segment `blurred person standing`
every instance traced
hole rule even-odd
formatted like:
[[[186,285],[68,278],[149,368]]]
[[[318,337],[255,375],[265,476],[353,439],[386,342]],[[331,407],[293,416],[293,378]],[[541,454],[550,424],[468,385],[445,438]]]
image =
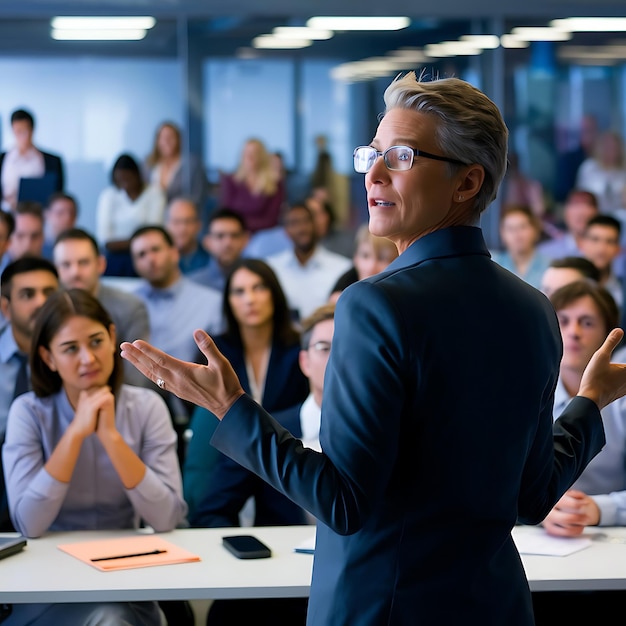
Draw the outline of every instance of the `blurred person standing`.
[[[18,197],[21,178],[40,178],[46,175],[54,177],[54,189],[61,192],[64,188],[64,172],[62,160],[59,156],[39,150],[33,143],[33,136],[35,124],[33,114],[23,109],[18,109],[11,114],[11,126],[15,141],[14,147],[0,155],[0,199],[4,210],[14,211],[20,198]]]

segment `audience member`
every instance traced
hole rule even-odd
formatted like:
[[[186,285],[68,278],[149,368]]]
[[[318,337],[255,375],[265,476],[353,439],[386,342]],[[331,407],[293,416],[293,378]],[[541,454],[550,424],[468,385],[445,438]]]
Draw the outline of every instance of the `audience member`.
[[[314,193],[305,198],[305,204],[313,214],[317,236],[320,243],[325,249],[347,257],[351,257],[354,247],[354,233],[337,227],[335,212],[329,200],[322,195]]]
[[[15,141],[14,147],[0,155],[0,199],[4,210],[14,211],[20,200],[43,200],[39,198],[28,198],[19,196],[20,188],[20,179],[25,178],[41,178],[45,176],[54,177],[53,186],[56,191],[62,191],[64,187],[64,175],[62,161],[60,157],[40,150],[33,145],[33,136],[35,123],[33,115],[26,110],[18,109],[11,114],[11,126]]]
[[[213,339],[229,359],[246,391],[268,410],[283,410],[303,401],[307,394],[307,382],[298,365],[299,337],[291,321],[285,295],[272,269],[263,261],[255,259],[241,259],[233,267],[225,285],[223,297],[226,332]],[[190,427],[192,435],[188,445],[183,473],[186,497],[192,516],[210,483],[211,469],[220,453],[210,448],[209,444],[212,433],[217,424],[207,410],[197,407],[194,411]]]
[[[500,216],[500,237],[504,247],[504,251],[492,251],[492,258],[498,263],[536,288],[540,286],[542,277],[550,261],[538,251],[537,247],[541,234],[541,221],[528,206],[522,205],[505,205],[502,209]]]
[[[590,219],[580,243],[581,251],[585,257],[591,261],[600,272],[600,284],[607,289],[621,310],[623,302],[623,284],[613,271],[613,263],[620,253],[620,245],[621,225],[620,221],[609,215],[600,214]]]
[[[317,152],[314,169],[311,175],[310,186],[313,189],[324,189],[328,198],[332,198],[334,179],[335,173],[331,155],[328,149],[326,135],[318,134],[314,140]]]
[[[544,256],[550,259],[559,258],[567,256],[581,256],[580,243],[588,221],[599,213],[597,198],[593,193],[579,189],[575,189],[568,194],[563,211],[563,218],[566,230],[561,237],[546,241],[539,244],[538,251]]]
[[[297,319],[302,319],[308,316],[318,307],[327,302],[332,289],[338,278],[351,267],[351,262],[348,258],[329,251],[319,244],[312,213],[304,204],[294,204],[288,208],[284,218],[284,225],[287,233],[292,242],[292,249],[268,257],[267,262],[275,271],[287,297],[288,305]]]
[[[153,185],[161,189],[166,197],[166,201],[170,203],[176,198],[183,197],[187,198],[196,206],[198,211],[202,212],[207,199],[208,182],[201,161],[192,153],[188,158],[182,154],[182,142],[180,128],[171,121],[161,123],[156,132],[152,150],[146,161],[146,178]]]
[[[194,360],[199,352],[191,334],[197,329],[203,329],[211,335],[219,334],[223,329],[222,306],[222,296],[218,291],[195,283],[182,275],[179,266],[179,254],[170,235],[161,225],[148,225],[139,228],[130,237],[130,247],[133,261],[137,273],[143,280],[136,292],[148,309],[150,325],[151,342],[184,360]]]
[[[159,224],[163,221],[165,206],[165,195],[159,187],[145,184],[138,165],[134,158],[127,154],[121,154],[113,165],[111,176],[111,185],[102,191],[98,199],[96,214],[96,237],[100,245],[104,247],[107,260],[107,275],[130,276],[135,275],[129,253],[129,238],[136,229],[146,224]]]
[[[598,133],[598,126],[596,118],[592,115],[588,114],[581,117],[578,145],[560,155],[557,160],[555,185],[554,190],[554,197],[556,201],[560,203],[565,201],[568,195],[576,187],[576,179],[579,167],[586,159],[592,156],[594,147]]]
[[[542,523],[549,534],[561,537],[575,537],[580,535],[587,526],[626,526],[626,399],[622,398],[602,408],[601,413],[607,444],[560,499]],[[572,398],[578,394],[584,370],[596,350],[604,341],[609,332],[618,324],[618,312],[616,304],[606,289],[587,281],[578,281],[567,285],[554,292],[550,299],[556,311],[563,341],[563,351],[553,410],[554,420],[558,417]],[[555,623],[554,616],[559,615],[559,622],[575,624],[590,623],[600,610],[611,616],[624,603],[620,593],[566,592],[542,592],[533,595],[536,626],[549,626]]]
[[[168,531],[185,522],[186,506],[182,494],[182,480],[175,453],[176,439],[165,404],[153,391],[121,384],[122,371],[113,322],[99,302],[84,290],[75,289],[54,294],[41,309],[34,329],[31,350],[33,392],[20,396],[11,407],[3,456],[11,517],[17,529],[26,537],[38,537],[47,531],[129,529],[145,524],[158,532]],[[157,602],[129,602],[125,603],[35,604],[14,605],[12,614],[4,624],[130,624],[150,626],[161,623]]]
[[[548,298],[559,288],[569,283],[581,280],[588,280],[599,284],[601,276],[598,268],[589,260],[583,257],[573,256],[551,260],[549,265],[542,276],[540,289]]]
[[[0,332],[0,448],[4,441],[7,421],[10,407],[15,398],[31,389],[30,368],[28,358],[36,316],[46,300],[59,287],[57,273],[53,264],[44,259],[35,257],[24,257],[9,264],[2,273],[0,280],[0,307],[7,322]],[[13,530],[9,517],[4,484],[4,475],[0,468],[0,531]]]
[[[600,212],[617,216],[624,210],[626,187],[626,172],[623,139],[619,133],[612,131],[607,131],[598,136],[593,156],[585,160],[579,168],[576,181],[576,187],[594,193],[597,199]]]
[[[34,202],[19,202],[14,213],[15,227],[10,239],[10,243],[8,253],[8,257],[12,260],[16,260],[24,256],[42,256],[42,252],[44,239],[44,219],[41,204]]]
[[[99,300],[111,317],[115,325],[116,336],[118,343],[141,338],[147,340],[151,336],[147,309],[142,300],[133,294],[102,283],[100,279],[106,269],[106,259],[100,252],[95,238],[85,230],[73,228],[62,232],[57,239],[53,251],[53,258],[62,284],[66,289],[75,288],[84,289]],[[146,377],[137,376],[135,368],[124,366],[124,383],[146,387]]]
[[[209,259],[205,267],[189,274],[189,278],[198,283],[222,292],[226,281],[226,277],[234,263],[241,257],[249,239],[249,234],[244,221],[240,214],[228,208],[222,208],[213,212],[209,217],[207,232],[202,241],[203,246],[210,254]]]
[[[180,197],[172,200],[166,211],[165,227],[170,234],[179,253],[179,266],[183,274],[189,274],[205,267],[209,261],[210,255],[200,244],[199,238],[202,226],[197,206],[191,200]]]
[[[63,192],[57,192],[51,196],[44,210],[44,242],[41,255],[53,261],[53,250],[56,239],[63,232],[75,227],[78,216],[78,205],[76,199],[72,196]]]
[[[384,271],[391,262],[399,255],[394,243],[387,238],[374,236],[370,231],[367,224],[362,224],[357,231],[355,238],[355,251],[353,257],[353,266],[340,277],[333,287],[330,296],[330,301],[335,303],[341,293],[351,284]]]
[[[239,513],[248,498],[254,498],[256,510],[255,526],[301,524],[307,521],[314,523],[315,519],[283,495],[265,483],[262,479],[224,455],[220,455],[215,467],[204,498],[194,519],[190,517],[192,526],[221,527],[239,526]],[[334,306],[329,304],[319,308],[302,323],[301,349],[299,355],[300,368],[309,380],[309,394],[306,400],[284,411],[274,413],[275,419],[292,434],[301,440],[304,446],[320,451],[319,435],[324,376],[330,352],[334,327]],[[305,623],[307,602],[303,599],[257,599],[249,600],[215,601],[210,610],[206,626],[219,626],[250,621],[289,626]]]
[[[10,245],[10,240],[15,228],[15,220],[13,215],[11,212],[5,211],[0,209],[0,272],[9,262],[7,253],[8,253]]]
[[[276,226],[278,222],[282,206],[285,201],[285,193],[284,182],[277,179],[269,154],[263,143],[257,139],[249,139],[244,146],[238,168],[233,174],[222,174],[220,181],[220,206],[231,208],[242,215],[251,233]]]

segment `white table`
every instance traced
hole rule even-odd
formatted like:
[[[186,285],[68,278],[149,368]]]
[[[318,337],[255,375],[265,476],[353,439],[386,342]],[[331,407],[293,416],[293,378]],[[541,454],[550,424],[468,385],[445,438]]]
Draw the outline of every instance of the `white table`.
[[[201,562],[184,563],[125,570],[102,572],[58,549],[57,544],[131,535],[133,531],[89,531],[54,533],[38,539],[29,539],[24,551],[0,561],[0,603],[41,602],[76,602],[150,600],[217,599],[256,597],[305,597],[309,595],[313,556],[309,554],[295,553],[292,549],[313,535],[314,526],[290,526],[289,527],[194,529],[176,530],[159,536],[200,556]],[[234,534],[253,534],[272,549],[272,558],[252,560],[239,560],[221,546],[222,536]]]
[[[30,540],[22,553],[0,560],[0,603],[39,602],[66,602],[148,600],[215,599],[264,597],[306,597],[309,593],[313,556],[297,553],[292,550],[313,535],[314,527],[306,526],[284,527],[260,528],[187,529],[164,533],[162,537],[199,555],[203,559],[199,562],[106,572],[99,571],[57,549],[57,544],[134,534],[130,531],[112,531],[54,533],[42,538]],[[532,591],[611,590],[626,589],[626,528],[591,529],[585,534],[602,533],[618,543],[596,540],[591,547],[565,557],[523,555],[522,558]],[[229,534],[254,534],[272,549],[272,559],[238,560],[222,547],[221,538]],[[513,533],[542,533],[543,529],[532,527],[517,527]]]

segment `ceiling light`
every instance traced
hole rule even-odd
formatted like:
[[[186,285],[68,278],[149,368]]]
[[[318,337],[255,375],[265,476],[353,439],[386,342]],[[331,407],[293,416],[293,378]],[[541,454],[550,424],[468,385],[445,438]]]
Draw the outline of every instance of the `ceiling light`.
[[[617,32],[626,31],[626,18],[620,17],[610,17],[606,18],[598,17],[571,17],[571,18],[551,20],[550,26],[557,29],[573,32]]]
[[[252,42],[253,47],[259,49],[298,49],[308,47],[312,45],[312,41],[309,39],[288,39],[276,37],[269,35],[261,35],[261,36],[254,38]]]
[[[527,41],[566,41],[572,38],[571,32],[547,27],[517,27],[512,29],[511,35],[517,38]]]
[[[412,21],[408,17],[362,16],[356,17],[312,17],[306,22],[307,27],[316,28],[329,29],[335,31],[388,31],[399,30],[408,27]]]
[[[494,49],[498,48],[500,44],[500,40],[498,36],[494,35],[472,35],[464,35],[459,39],[470,43],[477,47],[484,49]]]
[[[290,39],[328,40],[334,36],[334,32],[332,30],[324,29],[319,29],[304,27],[275,27],[272,32],[273,36]]]
[[[68,30],[54,29],[51,32],[51,37],[56,40],[90,41],[88,40],[101,41],[109,40],[116,41],[129,40],[134,41],[144,39],[147,33],[146,29],[125,29],[115,30],[111,29],[99,30],[92,29],[82,30],[76,30],[72,29]]]
[[[527,48],[529,45],[529,41],[513,36],[509,34],[505,34],[500,37],[501,46],[505,48]]]
[[[125,17],[54,17],[51,21],[51,25],[53,29],[66,30],[84,30],[93,29],[97,30],[110,29],[114,30],[123,29],[150,29],[155,25],[156,21],[154,17],[144,16],[127,16]]]
[[[425,47],[424,52],[427,56],[432,57],[468,56],[473,56],[481,54],[482,50],[469,42],[459,41],[447,41],[435,44],[430,44]]]

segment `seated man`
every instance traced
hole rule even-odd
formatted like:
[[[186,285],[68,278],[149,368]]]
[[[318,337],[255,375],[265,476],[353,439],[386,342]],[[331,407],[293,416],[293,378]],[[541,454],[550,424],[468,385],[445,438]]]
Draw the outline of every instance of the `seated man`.
[[[20,202],[17,207],[14,213],[14,228],[10,238],[8,251],[3,257],[0,266],[0,272],[12,261],[16,260],[24,256],[42,256],[42,252],[44,240],[44,221],[42,209],[40,204],[35,202]]]
[[[333,287],[340,276],[350,269],[352,263],[350,259],[325,249],[319,241],[312,213],[304,204],[294,204],[288,208],[284,217],[285,229],[292,242],[292,249],[270,256],[266,260],[275,272],[285,293],[290,308],[293,312],[296,319],[302,319],[310,315],[318,307],[327,302]]]
[[[43,258],[25,257],[9,264],[2,273],[0,307],[7,322],[0,332],[0,448],[4,440],[7,420],[10,406],[15,398],[31,389],[29,355],[33,330],[37,313],[51,294],[58,289],[58,277],[54,265]],[[0,531],[14,530],[9,517],[5,491],[4,475],[0,458]]]
[[[170,234],[179,253],[179,266],[183,274],[189,274],[206,266],[210,257],[208,253],[200,244],[199,237],[202,226],[198,210],[195,204],[190,200],[181,197],[172,199],[166,211],[165,227]]]
[[[227,208],[216,209],[209,217],[207,231],[203,239],[203,246],[211,254],[206,267],[190,274],[189,278],[198,283],[222,292],[230,269],[242,255],[249,241],[249,232],[246,227],[244,219],[239,213]]]
[[[600,284],[608,290],[621,310],[623,302],[623,284],[613,271],[614,262],[620,254],[621,222],[611,215],[599,214],[589,220],[580,243],[582,254],[596,266],[600,273]]]
[[[542,277],[540,290],[549,297],[559,288],[565,285],[578,280],[589,280],[599,284],[600,280],[600,272],[596,266],[586,258],[577,256],[565,257],[552,260]]]
[[[224,455],[219,453],[212,475],[207,478],[208,488],[203,502],[190,517],[190,525],[198,527],[220,527],[239,526],[239,515],[249,498],[253,498],[255,506],[255,526],[314,523],[315,519],[254,474]],[[328,304],[319,308],[302,323],[301,350],[299,360],[300,367],[309,380],[310,394],[303,403],[281,412],[277,412],[274,417],[293,434],[301,439],[304,446],[320,451],[319,433],[325,369],[330,352],[334,328],[334,305]],[[305,623],[306,601],[294,599],[289,602],[279,600],[218,601],[213,604],[206,625],[214,626],[230,623],[237,623],[249,616],[264,623],[264,616],[273,615],[272,624],[296,625]]]
[[[78,215],[78,203],[74,197],[64,192],[57,192],[51,196],[44,210],[44,242],[42,251],[42,255],[50,260],[53,260],[53,250],[57,237],[63,232],[75,227]]]
[[[626,526],[626,399],[622,398],[605,407],[601,412],[607,443],[600,453],[591,461],[578,479],[561,498],[542,523],[549,534],[561,537],[575,537],[580,535],[587,526]],[[618,309],[609,292],[601,286],[585,281],[576,281],[562,287],[553,293],[550,299],[556,311],[563,340],[563,355],[555,395],[553,412],[555,420],[562,412],[568,402],[578,393],[583,372],[596,349],[603,343],[607,335],[618,324]],[[575,593],[534,593],[536,625],[554,624],[553,616],[559,614],[559,623],[580,623],[582,613],[598,615],[597,610],[608,611],[608,603],[615,601],[616,605],[623,603],[623,592],[619,592],[621,600],[614,594]]]

